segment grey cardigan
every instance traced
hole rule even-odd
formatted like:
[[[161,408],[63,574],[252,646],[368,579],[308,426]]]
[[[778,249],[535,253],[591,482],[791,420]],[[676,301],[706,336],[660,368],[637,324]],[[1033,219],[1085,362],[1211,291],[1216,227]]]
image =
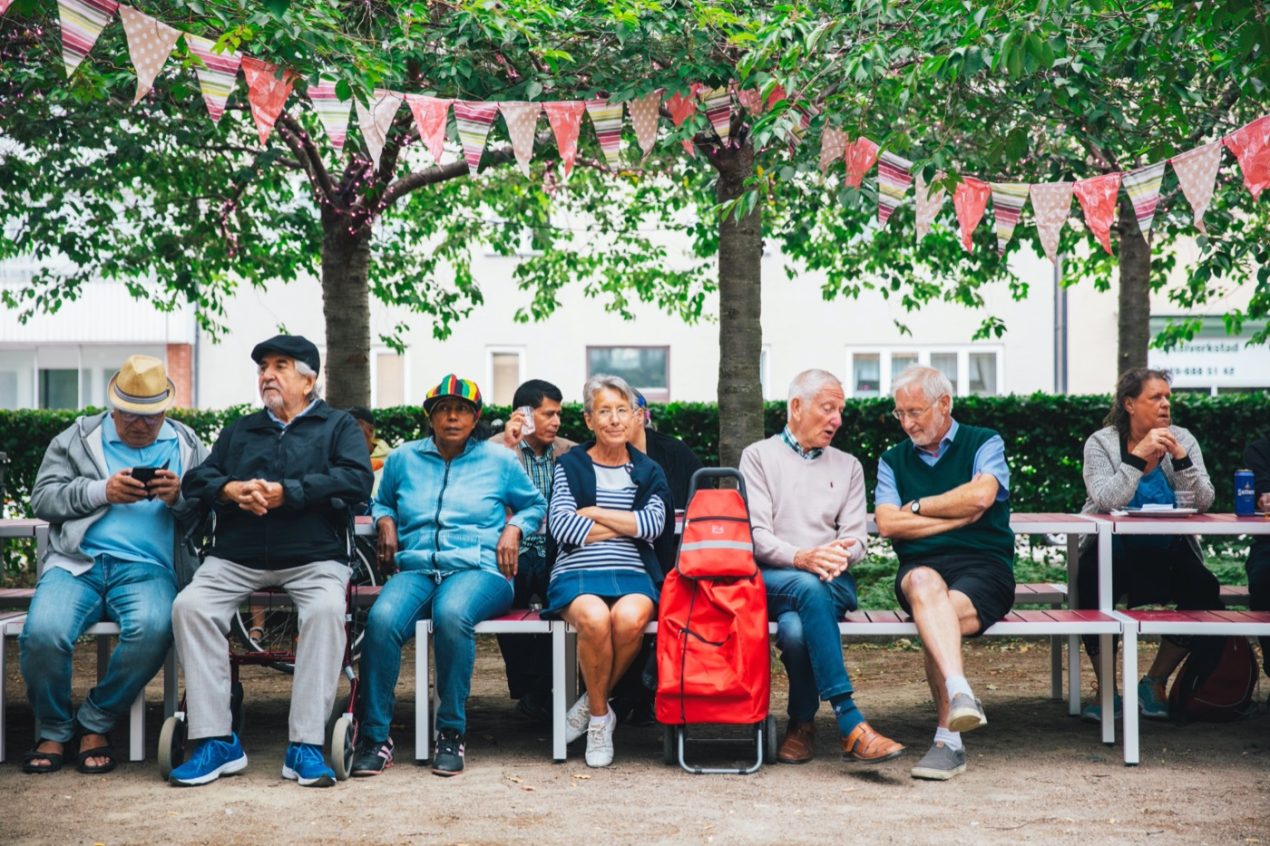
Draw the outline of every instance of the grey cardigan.
[[[31,504],[35,517],[50,522],[49,543],[50,557],[57,556],[58,565],[78,575],[91,568],[91,561],[80,552],[80,546],[89,527],[104,516],[109,506],[106,500],[105,488],[109,476],[103,448],[101,425],[105,416],[103,412],[95,415],[78,417],[72,425],[57,435],[47,448],[32,491]],[[174,518],[173,559],[179,584],[186,584],[198,563],[183,541],[185,533],[197,518],[197,503],[189,502],[182,496],[172,508]],[[177,421],[167,420],[177,431],[183,473],[205,460],[208,452],[192,429]]]
[[[1121,460],[1121,441],[1117,429],[1110,426],[1099,430],[1089,437],[1084,446],[1083,476],[1088,496],[1080,513],[1104,513],[1125,507],[1133,497],[1143,474],[1138,468]],[[1174,425],[1170,430],[1191,461],[1190,466],[1175,471],[1171,456],[1166,455],[1160,463],[1166,478],[1174,490],[1192,491],[1195,495],[1195,506],[1201,514],[1211,507],[1214,497],[1214,489],[1206,469],[1198,441],[1184,428]],[[1188,543],[1202,561],[1198,540],[1194,536],[1187,536]],[[1094,536],[1088,535],[1082,538],[1081,551],[1093,544]]]

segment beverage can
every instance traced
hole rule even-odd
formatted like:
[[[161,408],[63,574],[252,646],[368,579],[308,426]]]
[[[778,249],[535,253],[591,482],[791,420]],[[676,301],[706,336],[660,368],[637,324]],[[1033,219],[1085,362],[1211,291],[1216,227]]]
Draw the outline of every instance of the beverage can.
[[[1238,469],[1234,475],[1234,506],[1235,514],[1239,516],[1254,516],[1256,508],[1256,498],[1253,472],[1247,469]]]
[[[533,414],[533,407],[525,405],[517,408],[516,411],[521,413],[523,420],[521,435],[526,436],[533,434],[536,430]]]

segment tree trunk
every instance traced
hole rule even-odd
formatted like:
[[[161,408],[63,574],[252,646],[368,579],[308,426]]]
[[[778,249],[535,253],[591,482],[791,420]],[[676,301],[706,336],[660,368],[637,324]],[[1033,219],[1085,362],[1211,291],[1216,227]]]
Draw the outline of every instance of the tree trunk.
[[[1119,301],[1117,375],[1131,369],[1147,366],[1147,353],[1150,336],[1150,246],[1141,234],[1132,205],[1123,195],[1120,200],[1118,226],[1120,238],[1119,273]]]
[[[719,461],[721,466],[737,468],[743,448],[764,437],[760,361],[762,342],[761,313],[761,205],[743,217],[730,216],[719,223],[719,301],[720,305],[718,399],[719,421]],[[715,164],[719,171],[716,199],[721,203],[741,196],[745,180],[753,174],[754,150],[748,139],[740,148],[723,148]]]
[[[327,402],[342,409],[351,405],[370,406],[370,332],[368,275],[370,255],[370,234],[365,227],[356,235],[349,235],[346,219],[327,211],[323,216],[322,278],[323,306],[326,334],[325,391]]]

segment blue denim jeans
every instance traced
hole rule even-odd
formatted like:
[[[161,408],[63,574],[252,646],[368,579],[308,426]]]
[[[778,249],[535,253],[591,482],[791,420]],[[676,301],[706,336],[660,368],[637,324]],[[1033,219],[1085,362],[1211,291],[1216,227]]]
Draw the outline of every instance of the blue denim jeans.
[[[821,699],[827,700],[854,691],[844,661],[841,638],[837,625],[843,614],[858,607],[855,578],[849,571],[827,583],[808,572],[792,568],[763,568],[762,572],[767,594],[769,617],[777,622],[777,643],[789,682],[788,716],[793,720],[804,722],[813,719]]]
[[[415,571],[403,571],[389,579],[370,611],[360,660],[362,717],[360,733],[377,744],[388,739],[403,644],[414,636],[416,623],[421,619],[432,618],[438,698],[436,728],[466,731],[465,705],[469,694],[475,659],[475,625],[509,610],[513,596],[513,585],[499,574],[485,570],[468,570],[448,574],[438,583],[433,576]],[[417,707],[428,707],[427,691],[417,691]]]
[[[105,555],[98,557],[89,571],[78,576],[58,567],[48,567],[39,580],[20,639],[20,666],[34,714],[40,725],[41,738],[65,743],[72,738],[76,720],[91,733],[109,732],[118,718],[126,715],[139,692],[160,669],[172,643],[171,608],[177,589],[172,571],[159,565],[124,561]],[[121,633],[103,676],[75,713],[71,705],[72,653],[76,641],[90,625],[105,621],[118,623]]]

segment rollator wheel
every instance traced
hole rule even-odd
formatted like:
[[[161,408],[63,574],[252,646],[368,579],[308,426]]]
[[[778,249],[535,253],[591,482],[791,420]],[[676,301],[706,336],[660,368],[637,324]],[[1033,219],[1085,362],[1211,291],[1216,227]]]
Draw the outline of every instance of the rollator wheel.
[[[764,743],[763,758],[765,763],[774,765],[777,761],[777,752],[778,746],[776,734],[776,720],[774,715],[769,714],[763,724],[764,738]]]
[[[353,720],[351,715],[346,715],[335,721],[330,733],[328,749],[328,755],[331,766],[338,780],[345,780],[350,776],[354,753],[354,737]]]
[[[173,769],[184,762],[184,755],[187,732],[187,726],[185,720],[176,714],[166,718],[162,726],[158,743],[157,757],[161,778],[167,779]]]
[[[663,760],[666,765],[674,765],[678,764],[678,754],[676,732],[676,727],[667,725],[663,727]]]

